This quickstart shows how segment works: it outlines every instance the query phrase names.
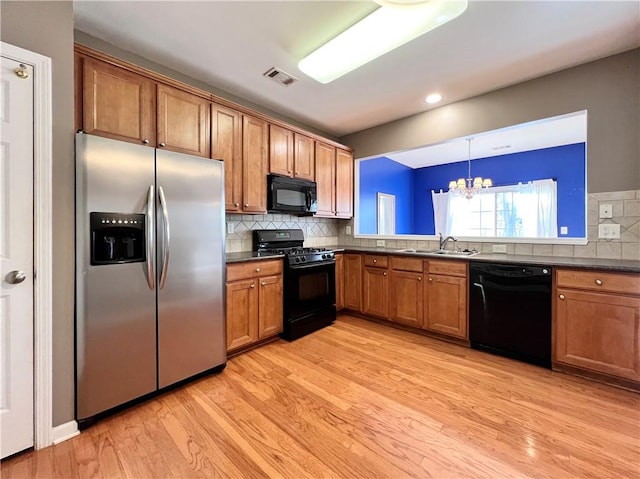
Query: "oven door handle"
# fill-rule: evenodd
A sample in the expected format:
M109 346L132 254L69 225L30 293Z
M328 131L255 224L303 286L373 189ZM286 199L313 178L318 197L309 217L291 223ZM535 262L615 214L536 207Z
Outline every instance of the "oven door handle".
M316 262L316 263L289 265L289 268L298 270L299 269L305 269L316 268L322 266L335 264L335 259L330 261Z

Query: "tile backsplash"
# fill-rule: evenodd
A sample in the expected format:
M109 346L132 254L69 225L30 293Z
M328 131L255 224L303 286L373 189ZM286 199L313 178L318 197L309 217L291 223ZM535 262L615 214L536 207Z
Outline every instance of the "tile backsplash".
M476 249L485 253L491 253L493 244L505 244L507 249L507 254L534 255L613 259L640 260L640 190L620 191L588 194L588 202L587 226L588 241L587 245L543 244L537 244L498 242L468 243L460 241L456 243L456 247L463 248ZM340 222L338 243L342 245L370 246L376 247L376 239L355 238L351 235L345 235L345 226L349 224L353 228L353 221L349 222ZM394 240L386 239L385 247L396 248L438 249L438 241ZM603 223L620 224L620 239L606 240L598 238L598 225ZM599 219L599 204L612 204L613 218L607 219Z
M308 247L334 245L338 244L338 220L329 218L300 217L283 214L250 215L226 214L227 229L226 242L226 252L252 251L253 247L252 242L252 230L257 229L302 229L305 238L304 245ZM230 224L234 233L228 233Z
M492 243L457 242L456 247L475 249L485 253L491 253L493 244L505 244L508 254L636 260L640 260L640 190L623 191L589 194L587 222L588 234L588 243L584 245L508 243L510 242ZM376 247L376 239L354 238L352 234L345 234L345 227L350 226L353 232L353 220L341 220L326 218L300 217L281 214L251 215L227 214L226 219L227 225L232 224L234 233L227 233L226 252L252 251L252 238L251 231L255 229L298 228L303 230L305 238L305 246L351 245ZM425 240L387 240L385 242L385 247L396 248L438 249L438 242ZM620 239L606 240L598 238L598 224L613 223L620 225ZM612 204L613 219L599 219L599 204Z

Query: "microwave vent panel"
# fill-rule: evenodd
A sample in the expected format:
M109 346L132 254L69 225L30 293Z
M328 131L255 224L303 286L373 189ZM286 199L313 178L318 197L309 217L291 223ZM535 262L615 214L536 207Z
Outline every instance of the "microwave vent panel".
M289 86L298 80L297 78L275 67L272 67L262 75L273 80L279 83L284 86Z

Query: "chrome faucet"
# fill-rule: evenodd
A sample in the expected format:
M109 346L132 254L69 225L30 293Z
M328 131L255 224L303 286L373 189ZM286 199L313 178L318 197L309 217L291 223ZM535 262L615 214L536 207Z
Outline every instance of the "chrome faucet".
M442 233L439 233L439 243L440 245L439 249L441 250L445 250L447 242L450 240L454 242L458 241L457 238L456 238L452 236L448 236L443 239Z

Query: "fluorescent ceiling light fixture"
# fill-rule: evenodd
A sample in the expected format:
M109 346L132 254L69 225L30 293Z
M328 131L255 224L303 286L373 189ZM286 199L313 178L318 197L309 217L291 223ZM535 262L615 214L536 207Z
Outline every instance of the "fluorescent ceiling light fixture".
M467 9L467 0L432 0L399 8L381 7L303 59L298 64L299 69L321 83L326 84L441 25L455 18Z
M427 103L432 104L436 103L442 100L442 96L438 93L433 93L429 95L428 95L425 100Z

